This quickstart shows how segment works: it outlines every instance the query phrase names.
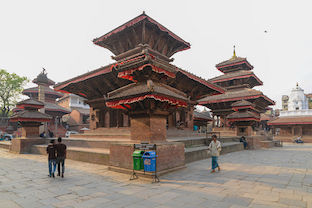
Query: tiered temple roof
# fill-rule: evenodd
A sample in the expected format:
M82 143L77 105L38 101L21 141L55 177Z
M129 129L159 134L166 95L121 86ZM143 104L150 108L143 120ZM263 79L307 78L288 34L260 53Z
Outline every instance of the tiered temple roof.
M234 112L228 115L227 118L230 122L241 121L249 121L253 120L256 121L260 121L260 115L256 109L255 108L255 104L245 100L241 100L236 102L231 105Z
M252 71L246 70L239 70L241 71L236 71L231 73L227 73L208 80L212 82L212 83L216 83L220 85L221 86L226 87L226 85L225 83L232 80L242 80L242 84L247 84L250 86L246 86L252 88L256 86L262 85L263 83Z
M108 93L115 90L135 82L139 82L150 79L180 90L188 95L191 101L195 101L204 96L223 93L224 89L206 80L200 78L169 63L173 60L169 58L176 52L190 48L190 44L185 41L151 18L144 13L135 18L106 34L98 38L94 39L94 43L110 50L115 56L116 63L112 64L84 74L64 82L58 83L55 87L56 90L76 94L84 97L88 99L88 103L97 102L104 100Z
M217 103L224 102L229 102L238 101L243 99L248 100L252 100L259 99L264 101L267 105L271 105L274 104L274 101L273 101L266 96L260 91L254 89L246 88L242 88L244 89L230 90L227 91L223 94L206 97L202 99L199 100L199 103L202 105Z
M124 87L111 92L108 94L108 98L106 104L109 107L118 107L121 105L130 104L134 102L137 102L141 100L153 98L153 99L170 103L171 105L182 106L187 106L188 99L185 93L178 91L178 90L164 84L159 83L148 80L147 83L141 83L137 84L135 83L128 85Z
M252 124L253 121L260 122L260 113L265 113L267 105L274 105L275 103L261 92L252 88L263 84L261 80L252 72L253 66L248 62L246 58L237 57L234 49L234 54L231 58L216 65L217 69L224 73L224 74L209 80L211 82L221 86L226 89L225 93L217 95L206 97L199 100L199 104L203 105L211 109L214 115L222 117L226 126L228 122L232 123L236 122L247 122L247 126Z
M64 95L63 94L54 90L50 88L50 86L55 84L55 82L51 80L47 77L47 72L46 74L45 69L43 69L43 70L33 81L33 83L37 84L38 86L30 88L23 90L23 94L28 96L32 99L38 101L39 97L39 84L45 95L45 101L41 102L44 103L45 112L48 112L48 114L58 115L62 115L70 113L71 112L67 109L55 103L56 98L60 98ZM15 110L18 111L18 109Z
M163 57L161 58L168 59L175 53L179 51L188 49L190 48L190 44L147 15L143 12L144 13L140 15L122 25L102 36L93 40L95 44L103 47L108 49L115 55L116 55L115 59L118 60L124 57L127 57L131 54L140 51L139 44L143 45L148 44L149 46L148 50L153 53Z
M17 121L24 122L43 122L50 121L52 117L44 113L39 112L38 109L42 108L44 107L44 103L31 99L27 99L16 104L17 108L21 109L23 109L19 111L14 113L10 118L10 121L15 122L19 122Z

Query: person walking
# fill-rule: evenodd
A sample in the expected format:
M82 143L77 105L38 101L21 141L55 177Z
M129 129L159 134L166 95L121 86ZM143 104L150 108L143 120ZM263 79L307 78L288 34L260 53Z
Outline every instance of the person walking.
M55 177L56 163L56 150L55 141L53 138L48 145L46 150L48 154L48 161L49 173L49 177L53 177L53 178Z
M213 139L209 145L208 149L210 150L212 158L212 168L211 173L214 173L215 172L215 168L218 168L218 171L220 171L220 167L218 163L218 156L220 155L221 149L221 145L220 141L217 140L217 136L216 135L212 135L212 139Z
M60 137L58 137L58 144L56 144L57 159L58 171L58 176L64 177L65 167L66 150L66 145L62 143L62 138ZM62 173L61 170L61 165L62 167Z

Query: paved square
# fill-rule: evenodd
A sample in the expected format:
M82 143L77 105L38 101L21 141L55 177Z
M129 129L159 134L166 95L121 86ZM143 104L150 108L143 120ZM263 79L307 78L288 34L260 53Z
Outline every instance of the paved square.
M83 208L92 207L122 207L149 208L156 207L160 208L171 207L215 207L219 208L226 207L236 208L243 207L312 207L312 144L287 144L282 148L276 148L260 150L236 152L220 156L220 164L222 169L220 173L210 174L210 159L200 161L188 164L188 168L160 177L162 183L152 184L147 180L128 181L130 176L108 171L106 166L66 160L66 171L64 179L58 177L54 179L48 177L47 157L39 155L19 155L10 153L4 149L0 149L0 208L29 207L33 208L40 207L79 207Z

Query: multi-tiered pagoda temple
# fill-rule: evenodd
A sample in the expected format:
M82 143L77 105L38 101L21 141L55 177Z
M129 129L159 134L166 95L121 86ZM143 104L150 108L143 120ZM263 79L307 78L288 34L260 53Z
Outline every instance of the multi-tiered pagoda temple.
M219 127L236 127L236 135L244 135L249 136L254 134L253 129L259 125L260 119L260 113L265 113L267 105L274 105L274 101L270 99L261 92L252 88L263 84L261 80L252 72L253 66L248 62L246 58L237 57L234 49L234 53L231 59L222 62L216 65L216 68L224 74L208 80L226 89L226 93L219 95L209 96L200 100L199 103L211 109L214 117L218 118L218 123Z
M112 58L117 61L115 63L98 69L74 78L70 80L57 84L55 89L72 93L82 96L88 99L87 103L91 106L91 117L90 126L92 130L101 127L126 127L130 126L131 115L141 111L157 111L154 109L165 111L168 128L174 128L181 123L186 128L193 129L193 107L198 99L205 96L223 93L225 91L220 87L196 76L171 64L172 61L171 56L176 53L190 48L190 44L185 41L151 18L144 13L108 33L98 38L94 39L94 43L110 50L114 55ZM152 99L155 105L146 101Z
M152 143L166 142L166 134L167 128L176 128L176 127L193 130L193 110L199 98L224 92L223 88L190 73L171 64L173 60L171 56L180 51L190 49L190 44L182 39L150 17L144 13L93 41L97 45L108 49L114 54L113 58L116 62L112 64L87 73L56 85L57 90L84 96L91 108L90 117L90 125L91 129L118 127L130 127L130 143L145 141ZM158 149L158 160L159 170L170 168L184 164L184 147L182 143L172 145L167 142ZM119 148L110 147L110 163L115 166L131 168L131 151L127 146ZM175 159L169 158L168 151L169 145L171 154L176 154ZM120 152L125 153L120 156Z
M57 104L56 101L57 98L61 98L63 95L62 93L58 92L51 88L55 83L55 82L48 78L44 68L43 71L40 73L38 75L32 82L38 86L30 88L25 89L22 93L27 96L34 100L42 102L44 105L44 112L52 117L52 119L47 124L46 130L50 131L51 133L52 131L55 136L64 136L66 131L61 125L55 126L55 123L59 123L59 122L63 115L70 113L71 112L67 109ZM15 111L19 110L18 105ZM42 128L40 133L42 133L43 129Z

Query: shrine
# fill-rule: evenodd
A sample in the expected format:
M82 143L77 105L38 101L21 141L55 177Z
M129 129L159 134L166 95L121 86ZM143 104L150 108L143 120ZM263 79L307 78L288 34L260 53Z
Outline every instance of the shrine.
M176 53L190 48L190 44L182 39L144 13L102 36L93 40L95 44L110 50L114 55L115 63L108 65L58 84L54 88L59 91L76 94L85 97L90 107L90 131L80 135L72 135L76 137L95 137L103 140L112 141L109 146L109 164L113 167L128 169L132 167L132 155L134 143L146 142L159 145L157 150L158 158L157 169L161 171L184 166L184 143L167 141L167 131L174 129L184 129L180 131L193 131L193 112L198 99L209 96L224 93L223 88L173 65L171 56ZM117 131L128 131L129 135L119 139L113 138ZM110 129L114 129L114 135L106 136ZM122 139L123 143L115 143Z
M18 122L21 127L21 138L16 138L12 140L12 144L9 150L13 152L22 153L29 152L32 145L35 144L45 143L45 141L39 138L39 128L43 122L48 122L53 118L46 114L38 111L44 107L44 105L42 102L31 99L28 99L17 103L16 107L20 109L20 111L14 113L10 118L10 122Z
M266 107L270 105L274 105L274 101L270 99L261 92L252 88L263 84L261 80L252 72L253 66L244 58L236 56L235 48L231 59L222 62L216 65L216 68L224 74L209 80L209 81L226 89L225 93L223 94L205 97L199 100L199 104L203 105L212 110L212 114L216 121L212 124L215 124L214 129L219 131L226 130L234 135L241 136L250 136L255 135L255 128L259 127L260 119L260 113L264 113L266 111Z
M61 98L63 94L52 89L51 86L56 83L47 77L47 73L44 68L43 71L37 75L37 76L32 82L38 86L30 88L25 89L22 93L27 96L36 101L42 102L45 106L39 110L51 116L52 118L46 126L44 130L43 125L39 132L41 133L45 131L46 137L48 131L53 133L53 135L58 136L65 136L66 129L62 125L58 125L63 115L70 113L69 110L61 106L56 103L56 99ZM13 111L20 111L18 105Z

